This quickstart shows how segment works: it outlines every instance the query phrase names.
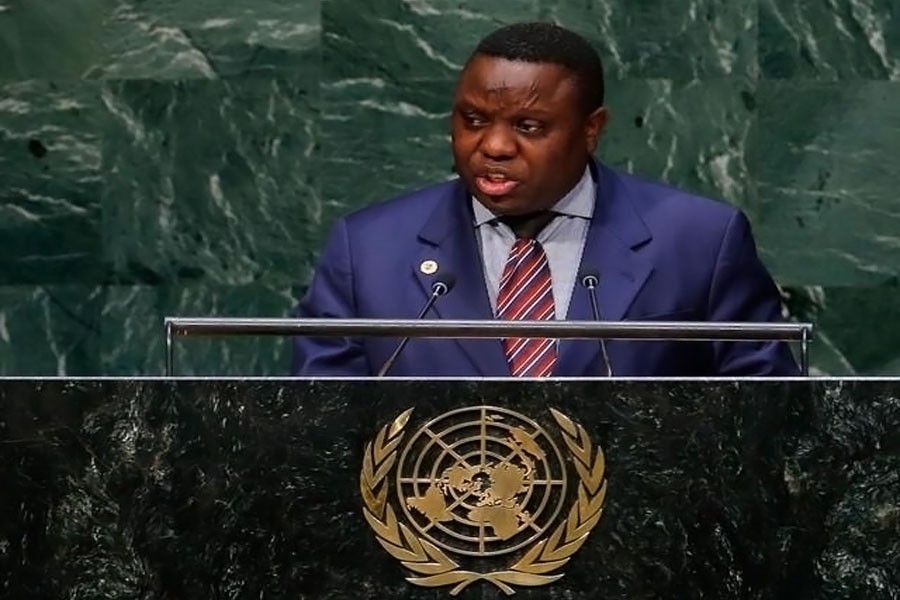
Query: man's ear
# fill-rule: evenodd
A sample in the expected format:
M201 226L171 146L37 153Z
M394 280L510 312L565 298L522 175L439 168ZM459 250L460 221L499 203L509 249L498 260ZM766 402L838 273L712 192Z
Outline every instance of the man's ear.
M585 124L585 138L587 153L593 154L596 148L603 130L609 118L609 113L606 107L601 106L594 110L587 118Z

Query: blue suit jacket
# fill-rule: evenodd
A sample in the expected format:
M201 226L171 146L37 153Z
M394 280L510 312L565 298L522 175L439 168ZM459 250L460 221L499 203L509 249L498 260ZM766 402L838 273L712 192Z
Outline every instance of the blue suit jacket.
M757 256L747 217L732 207L594 164L599 180L597 201L583 252L582 266L591 266L601 274L598 295L602 318L613 320L779 321L780 301L776 286ZM336 222L309 288L296 312L299 317L342 318L414 318L428 298L433 278L418 269L423 260L437 261L441 273L454 273L456 286L437 302L428 319L493 319L473 224L470 198L461 180L440 184L364 209ZM616 376L798 375L797 365L784 343L735 343L620 341L606 343L611 363ZM500 340L411 340L389 374L396 376L506 376L510 375ZM397 345L397 338L295 338L293 374L305 376L366 376L375 374ZM561 340L555 376L601 376L605 374L597 340ZM576 283L567 319L592 320L589 295Z

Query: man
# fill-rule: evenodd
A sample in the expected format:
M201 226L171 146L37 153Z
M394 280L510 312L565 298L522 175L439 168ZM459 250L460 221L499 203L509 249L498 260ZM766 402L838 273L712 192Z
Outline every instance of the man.
M579 36L554 24L528 23L505 27L484 38L468 61L459 79L452 110L452 145L458 179L366 208L337 222L310 286L296 313L303 318L414 318L425 304L435 281L456 281L449 292L437 300L427 319L546 319L593 320L589 292L576 281L579 272L597 272L600 314L604 320L773 321L779 319L779 292L757 256L746 218L737 209L613 170L591 158L607 119L601 61L591 46ZM600 376L608 373L600 343L594 340L460 340L412 339L388 373L395 376ZM797 367L787 346L774 343L686 343L613 340L605 343L609 366L616 376L797 375ZM397 339L371 338L297 338L294 342L294 374L306 376L366 376L376 374L399 343Z

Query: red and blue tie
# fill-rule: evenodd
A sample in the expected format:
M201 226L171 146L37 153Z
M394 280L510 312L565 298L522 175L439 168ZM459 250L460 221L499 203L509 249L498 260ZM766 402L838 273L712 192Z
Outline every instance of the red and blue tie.
M540 243L533 239L519 237L512 247L501 278L497 308L497 318L505 320L555 320L555 311L550 270L546 255ZM553 339L521 338L506 338L503 343L511 374L517 377L547 377L552 373L557 361L557 341Z

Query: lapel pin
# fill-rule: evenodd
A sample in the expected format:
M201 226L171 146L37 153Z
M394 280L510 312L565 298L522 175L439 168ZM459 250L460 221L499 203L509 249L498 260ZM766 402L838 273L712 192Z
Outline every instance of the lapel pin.
M426 275L432 275L437 272L439 267L437 262L433 260L426 260L422 261L419 267L420 272Z

